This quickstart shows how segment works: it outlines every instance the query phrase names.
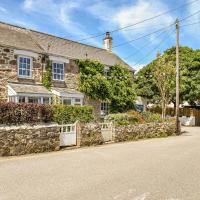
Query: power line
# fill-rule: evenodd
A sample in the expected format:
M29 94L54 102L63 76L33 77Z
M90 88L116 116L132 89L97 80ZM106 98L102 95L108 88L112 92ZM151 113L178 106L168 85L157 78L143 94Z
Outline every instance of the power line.
M143 20L135 23L133 24L128 25L123 27L112 30L109 32L111 33L115 32L120 31L127 28L138 25L139 24L143 23L148 21L159 17L165 15L169 13L177 10L186 6L194 3L200 0L196 0L183 4L180 6L173 9L171 9L169 10L154 16ZM93 36L78 40L78 42L86 40L91 39L105 35L105 31L104 33L96 34L98 35L93 35Z
M138 52L134 53L136 52L132 53L123 59L127 59L133 56L133 55L137 55L139 52L140 51L141 53L142 49L143 49L147 47L148 46L154 42L151 41L146 43L144 44L146 45L144 45L140 48ZM167 30L166 30L162 32L157 35L156 37L159 37L163 34L169 31ZM170 26L170 28L171 28L171 27Z
M135 65L132 66L134 67L141 63L141 61L142 61L154 52L157 48L161 46L163 42L164 43L166 41L166 37L162 40L161 41L156 47L155 47L150 51L143 57L139 60L137 61ZM170 30L167 35L168 35L167 38L168 39L169 38L171 33L175 31L173 29L172 31Z
M164 28L162 28L150 33L137 38L132 40L127 41L123 43L118 44L112 47L115 48L119 47L125 45L126 45L135 41L141 39L145 37L147 37L153 34L161 31L175 24L175 21L174 23ZM200 13L200 10L199 10L195 12L190 15L186 16L186 17L181 19L180 22L181 22L190 18L194 16L199 13Z
M123 43L121 43L117 45L113 46L113 48L115 48L128 44L141 39L149 36L161 31L166 29L176 24L174 23L176 22L173 23L168 26L164 28L159 29L155 31L142 36L134 39L132 40L127 41Z
M198 24L200 24L200 21L196 22L188 24L181 25L180 27L184 27L193 25Z

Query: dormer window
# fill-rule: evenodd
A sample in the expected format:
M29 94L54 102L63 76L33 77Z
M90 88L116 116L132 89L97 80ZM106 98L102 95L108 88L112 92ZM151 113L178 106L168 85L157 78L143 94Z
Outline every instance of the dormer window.
M53 70L53 80L64 81L64 63L55 63L55 61L52 65L53 69L52 72Z
M28 77L28 78L32 77L32 59L31 57L19 56L18 59L18 76L21 77L26 77L24 78Z
M109 72L109 68L110 67L106 66L104 68L104 76L107 77L108 77Z

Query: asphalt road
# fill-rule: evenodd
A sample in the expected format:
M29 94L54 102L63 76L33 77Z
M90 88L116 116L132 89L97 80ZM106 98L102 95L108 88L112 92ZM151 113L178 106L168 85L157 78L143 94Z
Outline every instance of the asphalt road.
M58 152L0 159L0 200L200 200L200 128L186 128L187 132L183 136L123 143L73 150L69 150Z

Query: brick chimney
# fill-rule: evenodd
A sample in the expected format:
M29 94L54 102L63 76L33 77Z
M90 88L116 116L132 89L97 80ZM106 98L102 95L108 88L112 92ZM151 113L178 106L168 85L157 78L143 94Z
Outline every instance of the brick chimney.
M112 37L110 36L110 32L106 32L106 35L103 41L103 48L106 49L106 50L111 52L112 50Z

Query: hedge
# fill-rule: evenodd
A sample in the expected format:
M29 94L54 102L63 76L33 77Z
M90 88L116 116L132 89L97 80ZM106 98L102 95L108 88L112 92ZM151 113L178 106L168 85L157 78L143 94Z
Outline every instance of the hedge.
M8 102L10 103L0 103L0 124L20 124L27 123L32 124L40 122L49 122L53 121L53 111L51 107L52 106L39 104L25 103L14 103Z
M78 121L83 122L89 122L93 120L94 119L93 112L93 107L91 106L83 106L73 105L54 105L53 107L54 117L54 121L58 123L58 124L67 123L73 123L78 120Z

